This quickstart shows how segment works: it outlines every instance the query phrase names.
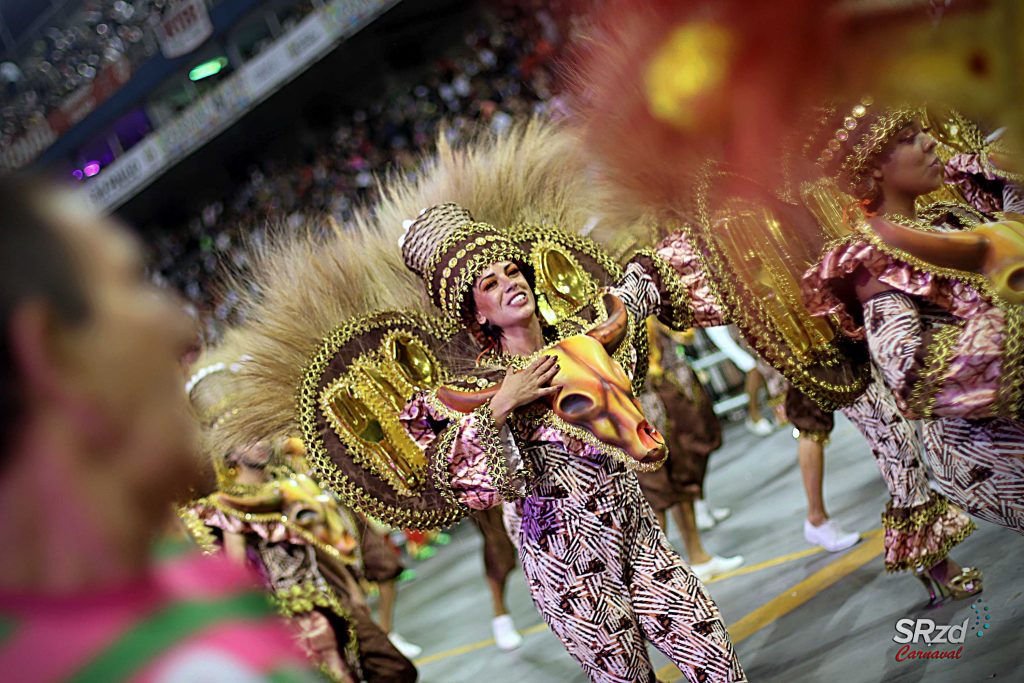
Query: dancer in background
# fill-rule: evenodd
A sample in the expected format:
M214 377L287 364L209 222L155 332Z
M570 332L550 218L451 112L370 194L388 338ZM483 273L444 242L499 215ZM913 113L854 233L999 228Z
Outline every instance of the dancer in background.
M360 580L394 578L398 564L394 555L381 554L372 540L365 542L359 520L310 476L304 444L296 438L262 439L219 455L224 447L220 431L245 411L236 393L239 371L252 360L242 350L243 339L236 329L230 329L218 347L206 350L186 387L196 415L203 426L204 448L217 476L215 491L184 506L179 513L196 542L208 553L221 552L238 564L249 567L259 576L280 612L297 626L301 646L327 677L343 683L362 681L415 681L418 675L414 666L373 620Z
M806 159L823 179L856 200L843 215L847 234L808 271L804 279L806 299L813 313L838 319L845 336L866 341L877 379L907 417L922 420L927 461L943 491L973 515L1024 532L1024 429L1021 424L1024 368L1021 345L1022 314L1016 274L1024 263L1020 222L989 222L994 218L963 201L944 202L919 211L917 200L942 188L944 170L935 139L922 127L922 112L915 108L885 108L867 98L823 110L818 127L805 146ZM921 474L917 499L905 509L889 510L883 519L888 529L921 529L945 513L945 499L929 495ZM962 597L979 584L976 573L953 565L921 569L922 580L933 582L937 590ZM1019 187L1005 179L985 193L1004 210L1018 210ZM820 209L828 185L809 183L805 199ZM970 181L961 172L952 173L962 182Z
M637 474L643 495L654 510L660 526L667 533L667 514L670 510L681 535L690 565L699 578L707 580L741 566L744 560L742 556L724 557L708 553L703 546L694 508L695 501L702 498L707 462L712 452L721 446L722 438L721 426L706 391L686 361L677 351L679 344L671 331L649 317L647 325L650 342L650 366L647 388L639 397L645 413L666 437L669 451L665 464L654 472Z
M744 423L747 430L758 436L769 436L774 430L771 422L763 416L760 401L760 391L766 384L765 380L758 368L756 359L740 347L733 337L728 326L716 326L703 329L710 340L744 375L745 379L744 390L748 399L747 409L748 415Z

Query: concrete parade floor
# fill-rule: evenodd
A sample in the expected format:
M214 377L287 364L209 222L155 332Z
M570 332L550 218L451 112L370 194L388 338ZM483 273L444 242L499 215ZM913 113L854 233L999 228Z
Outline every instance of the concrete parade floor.
M985 589L979 597L927 609L925 588L910 574L887 575L883 566L880 515L888 496L863 439L841 416L826 451L825 498L831 516L847 528L864 532L864 540L844 553L832 554L806 544L802 532L805 504L796 457L796 444L787 427L766 438L753 437L738 424L727 427L724 447L712 456L705 488L713 505L731 507L734 515L704 535L705 547L719 554L744 554L747 563L739 570L709 583L709 590L721 608L750 681L927 682L1024 681L1024 651L1019 640L1024 628L1024 537L976 519L979 529L951 553L961 564L983 569ZM471 522L452 528L452 542L430 560L411 564L418 576L400 586L395 627L405 638L424 647L417 662L423 683L584 683L587 679L542 622L530 599L521 571L509 578L508 601L515 622L526 638L523 647L513 652L498 651L490 637L490 596L484 582L480 536ZM931 619L941 625L970 622L960 659L897 661L896 622L902 619ZM661 681L685 680L677 669L652 648L652 658ZM978 638L974 607L982 619L988 614L990 627ZM668 535L676 549L683 550L678 532L672 527ZM931 649L948 650L961 646L935 644ZM912 649L930 649L923 643Z

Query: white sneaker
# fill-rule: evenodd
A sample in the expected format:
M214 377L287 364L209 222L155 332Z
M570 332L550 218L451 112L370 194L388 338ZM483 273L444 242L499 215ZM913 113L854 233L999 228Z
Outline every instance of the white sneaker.
M701 499L696 499L694 503L695 522L699 531L707 531L713 528L716 524L716 520L712 512L706 502Z
M731 516L731 508L718 508L708 505L708 511L716 523L723 521Z
M414 659L422 654L422 648L419 646L404 639L401 635L396 632L392 632L387 636L394 647L404 656L409 659Z
M755 435L764 437L773 433L774 429L770 421L762 417L755 421L748 418L745 421L745 426L748 431Z
M691 568L700 580L706 581L737 568L744 563L744 558L741 556L724 557L716 555L712 555L710 560L704 563L691 565Z
M804 531L805 539L812 545L819 545L829 552L838 552L846 549L856 544L860 539L860 534L856 532L847 532L833 520L828 520L821 525L816 527L805 519L804 524Z
M494 639L498 648L504 651L510 651L519 648L523 642L523 636L517 631L511 616L507 614L492 618L492 631Z

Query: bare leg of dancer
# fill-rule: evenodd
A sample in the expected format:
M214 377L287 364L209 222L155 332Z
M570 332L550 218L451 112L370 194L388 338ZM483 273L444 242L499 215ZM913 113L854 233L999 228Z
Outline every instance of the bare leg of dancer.
M712 560L712 556L704 548L699 531L696 524L693 499L687 499L672 508L673 518L679 528L690 565L697 565L706 563Z
M825 508L823 496L824 449L821 443L811 438L801 437L798 441L798 452L799 462L807 504L807 521L815 527L820 526L828 520L829 516Z

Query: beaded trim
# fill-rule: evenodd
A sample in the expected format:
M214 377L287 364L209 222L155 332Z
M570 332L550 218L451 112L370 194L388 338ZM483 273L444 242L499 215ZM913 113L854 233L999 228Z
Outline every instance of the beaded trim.
M428 279L435 277L437 270L442 258L461 242L468 241L474 241L481 245L487 242L504 238L493 226L485 223L471 222L455 229L442 239L437 249L429 258L424 275Z
M841 172L852 178L860 177L867 168L871 160L892 136L921 113L919 109L907 108L884 109L870 125L866 134L843 156L842 150L853 134L862 124L862 120L868 113L874 102L872 97L866 96L854 105L819 155L816 162L820 167L824 168L838 157L842 156L840 167ZM826 120L834 114L833 110L826 114Z
M504 444L500 431L497 427L493 416L490 401L474 411L475 423L478 429L478 434L484 448L485 460L492 484L502 498L507 501L513 501L523 498L523 494L518 491L513 487L512 480L504 453Z
M854 367L854 375L846 385L828 382L812 374L808 369L811 363L802 362L777 339L782 335L767 321L773 320L764 303L756 297L744 297L740 294L737 281L729 275L732 271L713 236L707 237L691 226L684 224L680 228L688 240L697 247L695 253L705 271L720 275L708 281L709 287L723 310L730 312L728 321L737 324L747 339L753 339L756 352L764 358L793 385L825 410L834 410L850 404L861 395L871 380L869 365L864 363ZM710 231L711 221L707 201L710 183L715 175L724 176L728 174L708 168L701 176L696 192L698 222ZM837 335L820 350L825 361L822 365L830 365L845 354Z
M468 507L459 501L452 487L448 468L449 456L458 432L458 423L455 422L442 432L432 446L430 457L430 467L435 487L452 506L464 510L468 513Z
M835 242L836 245L853 243L860 240L866 240L873 246L892 258L903 261L921 271L953 280L962 282L974 288L991 301L998 302L1002 307L1004 303L984 275L947 267L938 266L927 262L897 247L892 246L871 229L870 225L865 222L855 225L851 234ZM892 221L916 230L915 223L896 215Z
M590 239L549 224L519 223L503 229L484 223L475 222L458 228L445 238L428 263L426 278L430 288L437 287L436 302L450 321L462 321L467 295L480 272L492 263L503 261L530 263L527 251L532 253L544 246L555 247L584 255L594 261L612 281L622 278L623 270L606 251ZM451 253L446 262L443 258Z
M1006 318L1002 373L1000 379L999 400L1005 414L1017 417L1024 415L1024 307L1017 305L1008 305L1003 308Z
M848 115L844 118L842 126L836 130L816 161L819 166L824 166L833 159L841 150L843 143L849 140L850 133L858 127L860 121L867 113L868 109L875 101L869 96L864 96L858 104L854 105ZM825 121L832 116L835 110L831 108L826 115Z
M824 446L829 444L831 437L831 432L822 430L802 430L798 428L795 428L797 440L798 439L804 438Z
M919 379L912 388L907 402L910 409L924 418L932 418L938 391L954 355L955 350L964 331L964 322L944 326L934 337L927 354L927 358Z
M830 167L834 168L835 160L841 160L833 176L839 177L844 176L855 185L867 171L873 158L877 155L892 136L922 113L918 108L898 108L883 110L869 126L867 131L859 141L850 148L849 143L855 131L864 125L864 119L875 102L871 96L865 96L848 111L839 128L835 130L816 160L816 164L827 172ZM837 112L833 107L825 111L821 124L827 123ZM805 156L813 151L805 148Z
M597 281L587 272L570 252L557 242L544 239L534 242L530 249L529 262L534 271L536 297L539 308L543 300L550 310L551 318L546 322L557 325L574 316L587 306L597 295L599 288ZM545 259L553 252L563 257L572 269L579 284L578 291L567 293L557 289L556 283L549 281L545 267ZM548 317L542 313L542 318Z
M189 535L204 554L212 554L218 551L219 548L216 537L208 526L204 524L193 507L182 507L178 509L178 515Z
M950 507L946 498L933 493L927 502L909 509L903 514L897 514L891 500L881 514L882 527L886 530L909 536L918 533L934 524L949 512ZM902 559L892 563L886 562L886 570L891 573L901 571L923 569L929 568L947 557L950 550L974 532L977 528L973 521L968 520L966 524L954 535L943 538L939 547L934 551L913 560Z
M355 557L342 554L337 548L324 543L306 530L290 521L287 516L279 512L263 513L244 512L224 503L218 499L217 494L212 495L195 501L194 505L205 505L213 508L225 514L247 523L266 524L280 524L287 527L289 531L302 538L308 545L321 551L337 561L350 565L354 565L358 562Z
M517 242L546 240L585 255L597 263L605 272L612 281L616 281L623 276L623 269L611 256L608 252L593 240L573 232L567 231L552 224L519 223L510 227L508 232Z
M440 307L451 321L462 321L467 297L478 275L488 266L494 263L504 261L527 262L527 257L520 248L505 238L497 236L479 237L458 250L443 269L439 279L435 278L439 288Z
M629 321L631 331L628 339L632 340L632 348L635 352L634 366L631 381L632 390L637 397L644 390L650 366L650 339L645 321L636 322L631 314ZM620 347L631 346L624 343Z
M401 330L392 330L384 336L377 348L369 350L351 361L346 371L323 389L319 400L321 413L328 421L336 435L348 449L355 463L384 480L401 495L411 495L421 487L423 482L422 472L414 471L403 478L387 461L390 455L380 452L376 444L364 441L332 408L332 404L340 394L349 394L369 408L379 423L384 437L399 454L410 456L414 462L422 458L422 450L407 435L398 420L399 407L390 402L395 396L383 395L390 389L398 391L400 396L407 397L426 387L417 386L393 363L389 362L382 350L388 348L396 340L406 336L409 344L426 357L439 376L444 374L442 367L433 353L420 339Z
M590 446L603 455L624 465L627 470L644 473L657 471L664 463L668 455L667 451L661 459L653 463L640 463L629 456L621 449L605 443L583 428L567 423L552 411L547 411L536 421L538 425L550 427L563 432L579 441Z
M946 201L936 201L918 210L918 219L927 225L931 226L948 215L953 215L960 221L962 226L969 228L987 222L988 218L984 214L968 204L962 202Z
M870 126L868 133L843 160L841 167L843 172L850 178L860 178L868 169L872 160L882 149L888 140L917 116L919 111L911 109L895 109L886 113Z
M273 592L271 599L282 615L289 617L310 612L316 607L330 609L347 621L350 621L350 615L340 604L329 587L319 585L311 581L306 581Z
M865 240L880 251L893 259L902 261L923 272L962 283L976 290L987 300L1000 308L1006 317L1005 344L1002 357L1003 369L1000 381L998 402L1001 414L1011 416L1021 415L1024 410L1024 307L1006 302L992 287L985 275L935 265L924 261L917 257L887 243L872 230L869 225L861 223L853 228L853 233L830 244L828 250ZM924 386L917 400L919 405L929 397ZM935 360L948 363L949 359L942 355L937 355ZM936 352L951 353L951 348L937 348ZM953 332L947 332L945 337L952 337ZM946 340L943 344L951 344L951 340ZM925 408L930 412L930 407L924 403ZM934 370L934 365L929 365L929 370ZM913 228L913 223L906 226Z
M339 617L346 624L347 638L345 646L346 660L359 665L359 642L354 620L348 610L341 604L332 588L327 585L318 585L310 580L302 583L293 585L289 588L275 591L270 595L271 601L282 615L289 618L311 612L316 608L328 609ZM322 670L330 680L337 680L324 666Z

